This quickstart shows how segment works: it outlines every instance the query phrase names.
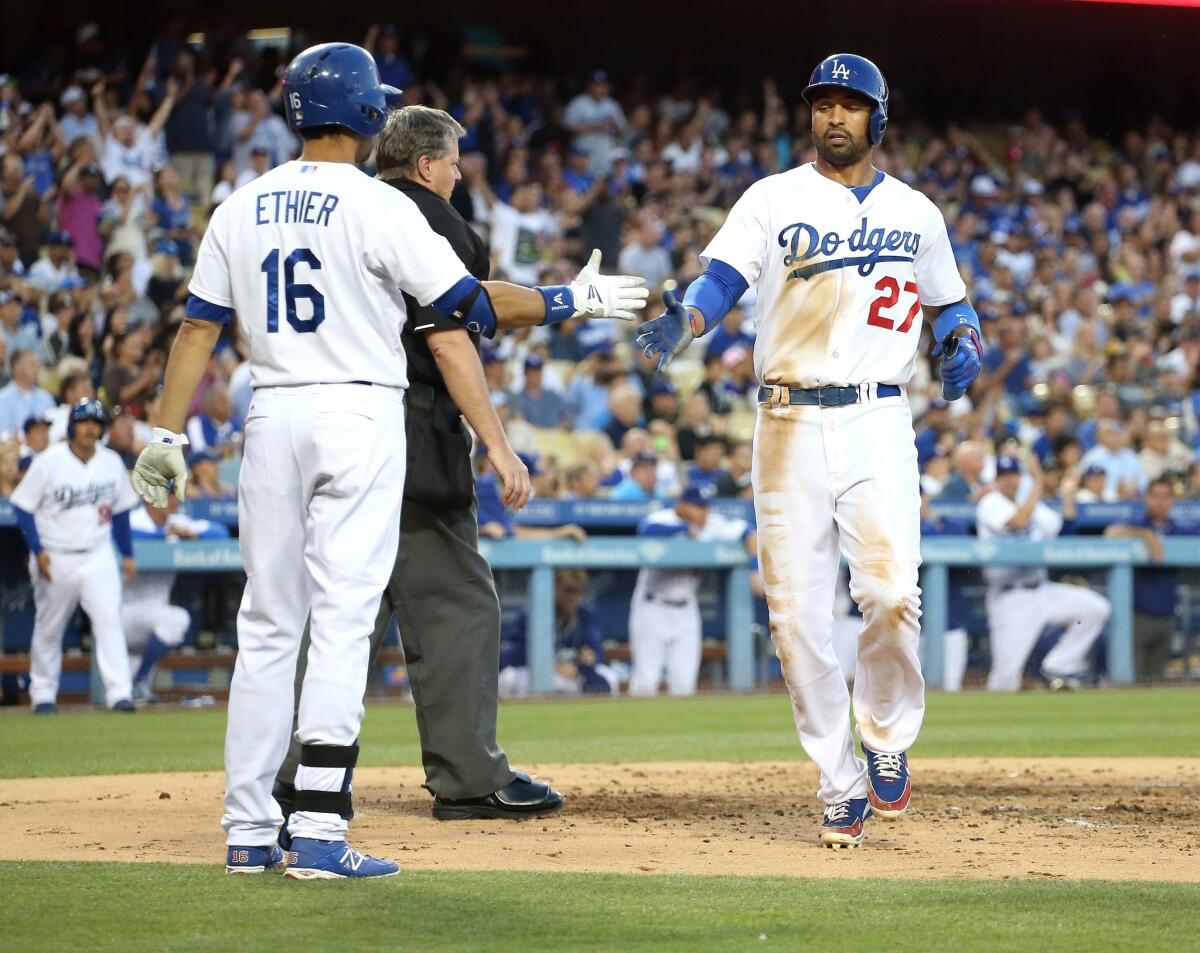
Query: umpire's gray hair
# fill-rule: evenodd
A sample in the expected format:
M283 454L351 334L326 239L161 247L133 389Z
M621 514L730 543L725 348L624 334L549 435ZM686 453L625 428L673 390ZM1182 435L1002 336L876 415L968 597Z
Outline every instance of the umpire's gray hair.
M445 111L421 105L410 105L390 112L376 145L376 165L378 178L393 178L412 175L420 156L428 156L432 159L439 159L448 155L454 142L466 134L465 128Z

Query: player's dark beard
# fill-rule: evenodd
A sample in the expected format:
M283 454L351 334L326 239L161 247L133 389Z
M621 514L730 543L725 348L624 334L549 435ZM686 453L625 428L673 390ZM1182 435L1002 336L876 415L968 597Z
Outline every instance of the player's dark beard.
M838 167L845 167L854 165L862 160L869 151L869 145L864 139L858 139L845 128L837 130L847 137L845 142L837 145L831 145L824 136L815 140L815 148L820 158L831 166Z

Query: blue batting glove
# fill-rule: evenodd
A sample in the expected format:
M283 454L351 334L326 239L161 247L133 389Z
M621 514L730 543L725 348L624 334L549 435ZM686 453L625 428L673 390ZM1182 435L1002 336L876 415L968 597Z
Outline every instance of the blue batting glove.
M662 294L666 312L638 327L636 342L647 357L661 356L656 369L660 373L664 372L671 360L687 348L694 338L690 316L671 291L667 290Z
M964 334L956 334L939 343L937 350L942 353L941 373L943 398L950 401L959 399L979 375L982 367L981 356L981 342L978 335L971 329Z

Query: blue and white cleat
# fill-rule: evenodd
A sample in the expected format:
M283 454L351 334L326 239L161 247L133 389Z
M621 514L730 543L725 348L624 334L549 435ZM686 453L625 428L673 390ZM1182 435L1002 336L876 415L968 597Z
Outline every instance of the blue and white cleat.
M826 806L819 835L820 843L827 847L845 848L858 846L865 837L865 821L870 817L872 810L867 798L856 798Z
M911 777L908 769L906 753L884 754L872 752L864 746L863 750L867 760L868 774L868 798L873 812L885 819L896 819L907 810L911 796Z
M33 714L38 715L58 715L58 708L55 702L43 702L36 704L33 708Z
M355 850L345 841L327 841L293 836L287 856L288 867L284 878L297 880L318 879L366 878L394 876L400 873L399 864L393 861L375 858Z
M227 852L226 874L258 874L270 869L282 869L286 864L285 854L276 844L261 846L229 846Z

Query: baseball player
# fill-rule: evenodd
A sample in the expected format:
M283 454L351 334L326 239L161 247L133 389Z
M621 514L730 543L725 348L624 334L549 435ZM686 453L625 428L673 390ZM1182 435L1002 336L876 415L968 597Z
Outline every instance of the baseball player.
M151 704L158 700L152 689L154 670L159 661L173 649L182 644L191 623L190 613L186 609L170 604L170 596L177 574L170 571L140 572L136 579L124 588L121 616L129 651L141 655L133 677L133 699L136 704ZM203 520L196 520L177 512L178 500L172 495L163 510L146 505L136 508L129 519L133 538L174 541L201 538L228 538L227 528Z
M984 573L988 586L986 599L992 659L987 685L989 691L1019 691L1026 663L1043 629L1050 624L1067 626L1064 634L1045 657L1041 669L1053 689L1075 685L1079 675L1088 669L1087 655L1111 613L1111 605L1105 597L1085 587L1049 582L1045 567L985 567ZM1042 473L1035 456L1030 458L1030 489L1020 498L1021 470L1018 460L1010 456L997 459L995 489L982 497L977 505L976 527L979 538L1014 537L1041 540L1057 537L1064 527L1064 517L1042 502Z
M224 325L235 310L249 347L253 398L247 417L239 491L240 545L247 581L238 621L239 653L231 686L225 755L227 872L247 874L284 866L290 879L365 878L398 874L398 864L355 852L346 840L372 629L395 556L405 465L403 393L407 378L400 338L406 315L403 293L491 337L498 328L553 323L578 315L631 318L648 293L634 278L600 276L598 252L572 285L533 289L475 279L407 196L358 170L401 93L380 83L374 61L361 47L335 42L301 52L284 71L283 94L289 125L304 138L303 154L237 190L216 208L199 251L183 323L168 362L159 421L134 471L135 488L153 505L163 508L172 482L178 499L186 498L185 412ZM311 640L296 733L301 746L287 860L275 841L283 818L270 786L288 748L296 661L306 619L311 619ZM529 494L528 475L515 472L505 482L506 502L521 506Z
M697 594L703 573L685 569L656 569L647 567L639 571L631 603L628 633L632 668L629 685L630 696L656 695L664 675L670 695L690 695L695 694L701 658L701 616ZM639 523L639 536L688 538L715 542L742 541L752 555L756 548L756 535L745 520L728 518L709 510L709 497L715 488L710 484L695 482L687 487L675 505L652 513Z
M756 285L754 368L760 382L752 477L762 569L773 640L790 693L801 745L821 770L819 797L826 805L819 841L829 847L859 844L870 812L893 818L908 807L911 785L905 752L917 738L924 711L924 686L918 659L919 482L914 435L905 386L913 373L922 315L933 324L934 355L942 355L943 396L958 399L980 371L979 322L957 271L942 214L925 196L873 167L870 150L881 141L887 122L888 87L877 66L860 56L838 53L819 63L802 95L811 106L816 161L761 180L746 190L700 258L706 271L688 286L682 305L666 294L667 312L639 328L639 344L664 366L693 340L716 326L750 285ZM839 546L850 567L852 596L863 614L854 687L854 713L866 761L855 756L847 689L830 642Z
M133 713L130 672L119 608L122 582L131 583L135 575L129 512L139 502L118 454L99 444L108 416L96 399L82 399L70 411L66 442L50 447L36 457L10 499L29 550L35 605L35 622L31 648L30 693L34 714L56 714L56 699L61 671L63 630L78 605L91 619L96 657L110 710ZM113 540L123 557L120 573L113 550Z

